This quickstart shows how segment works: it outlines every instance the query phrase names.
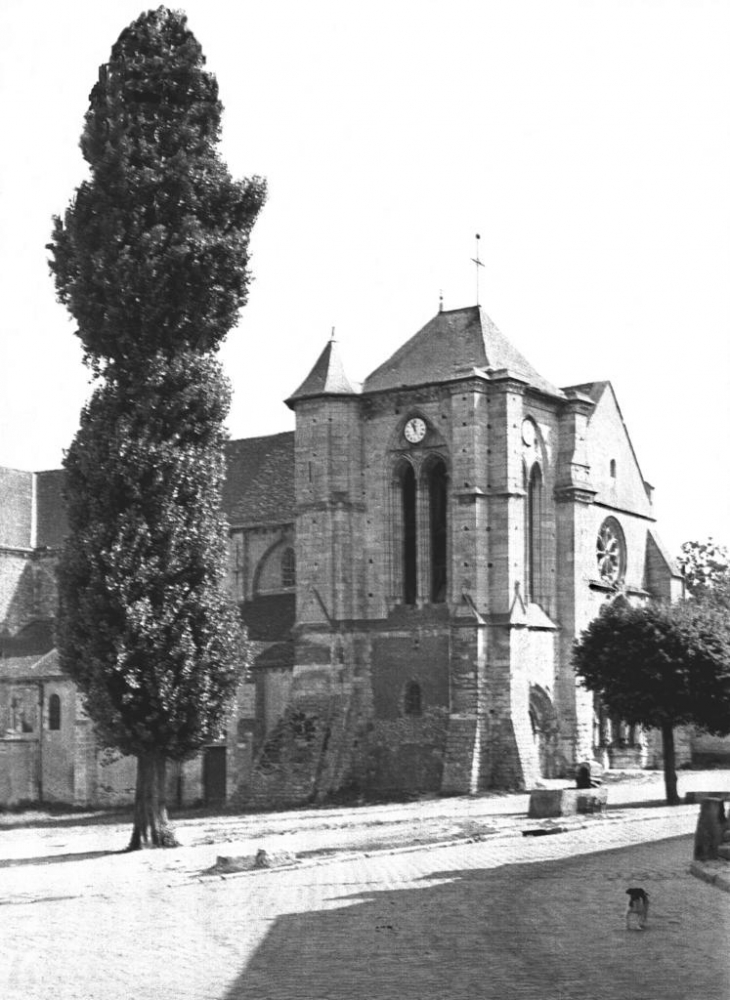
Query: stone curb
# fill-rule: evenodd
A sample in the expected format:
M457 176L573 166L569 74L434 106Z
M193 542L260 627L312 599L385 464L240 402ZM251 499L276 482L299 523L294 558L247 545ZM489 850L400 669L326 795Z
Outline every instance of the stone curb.
M730 893L730 867L726 863L693 861L690 865L690 873L697 878L710 884L727 893Z
M498 840L522 838L524 832L522 826L479 835L468 837L455 837L445 840L394 847L373 848L369 850L338 851L335 847L324 856L314 857L298 857L293 863L267 868L262 868L231 872L213 872L203 871L191 876L190 881L200 881L204 879L227 879L265 875L287 870L317 867L341 861L345 862L377 856L392 856L406 854L424 850L439 849ZM644 815L596 818L596 823L600 825L607 823L634 823L655 820L661 817ZM553 830L548 827L548 832L559 834L586 829L594 824L589 820L560 826Z

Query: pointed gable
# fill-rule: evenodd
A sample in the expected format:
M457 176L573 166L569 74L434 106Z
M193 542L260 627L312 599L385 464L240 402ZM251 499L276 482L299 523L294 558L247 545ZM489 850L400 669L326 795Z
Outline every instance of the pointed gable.
M619 509L653 518L651 499L651 487L645 482L626 426L611 383L602 381L570 387L566 392L575 390L587 395L596 403L588 421L586 442L592 485L597 491L595 501Z
M366 379L363 388L365 392L389 390L406 386L453 381L477 370L486 377L507 373L514 375L539 390L554 396L563 397L561 391L543 378L501 332L480 306L474 306L461 309L440 312Z
M346 376L335 340L330 340L327 344L307 377L299 387L286 401L289 406L296 400L326 395L355 395L355 390Z

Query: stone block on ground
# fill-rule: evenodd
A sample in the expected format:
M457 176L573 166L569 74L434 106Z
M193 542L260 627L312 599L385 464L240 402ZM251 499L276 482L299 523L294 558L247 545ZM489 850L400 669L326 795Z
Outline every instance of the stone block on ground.
M528 818L547 818L599 812L605 811L607 800L608 789L602 786L588 789L578 789L570 787L561 789L535 789L530 792Z
M730 790L722 791L689 791L685 793L684 799L686 804L692 804L699 803L704 800L710 798L714 798L726 801L730 801Z
M728 825L725 815L723 799L717 798L706 798L700 802L700 810L696 828L694 846L694 859L698 861L713 860L719 858L719 849L723 842L723 837Z
M535 789L530 792L528 818L547 818L560 816L573 815L577 812L577 804L576 797L572 793L576 790L569 788L562 789Z
M606 811L608 792L608 788L604 786L588 789L574 790L577 802L577 812L582 814L602 813Z
M209 870L211 874L230 874L249 871L294 865L297 861L296 855L284 851L276 852L270 852L260 848L256 855L230 856L219 855L213 868Z

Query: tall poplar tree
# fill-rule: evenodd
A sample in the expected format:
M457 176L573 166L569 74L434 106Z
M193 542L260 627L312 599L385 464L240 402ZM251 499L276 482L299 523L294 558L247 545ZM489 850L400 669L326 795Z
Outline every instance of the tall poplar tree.
M91 93L80 145L91 176L81 184L63 218L55 218L50 262L59 298L72 313L96 387L65 460L69 531L59 565L58 644L63 667L77 683L102 742L137 757L138 765L132 848L174 844L165 803L166 761L187 759L218 734L245 655L239 625L224 590L225 526L221 511L224 429L230 393L214 355L245 304L249 282L248 251L251 230L266 195L261 179L234 181L217 153L222 109L215 77L204 69L205 58L182 13L162 8L141 15L120 36Z

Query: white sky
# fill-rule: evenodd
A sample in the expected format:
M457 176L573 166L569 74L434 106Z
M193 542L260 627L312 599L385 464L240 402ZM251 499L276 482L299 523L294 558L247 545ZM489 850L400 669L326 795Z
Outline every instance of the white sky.
M730 346L730 3L698 0L370 0L366 3L319 0L192 0L184 7L218 82L225 107L223 153L234 176L264 175L270 194L252 240L255 283L240 325L229 337L222 356L235 391L229 426L234 438L292 429L294 417L281 401L304 379L335 325L348 376L360 381L436 313L441 288L447 310L475 303L474 233L481 233L481 301L494 321L546 378L561 386L602 379L612 380L645 477L653 484L660 531L672 554L685 539L707 537L730 543ZM139 0L3 1L0 7L0 109L4 140L0 160L0 299L4 328L0 342L0 465L36 470L58 467L77 426L89 382L72 322L56 300L46 261L52 214L63 212L86 169L77 145L90 90L120 31L144 9Z

